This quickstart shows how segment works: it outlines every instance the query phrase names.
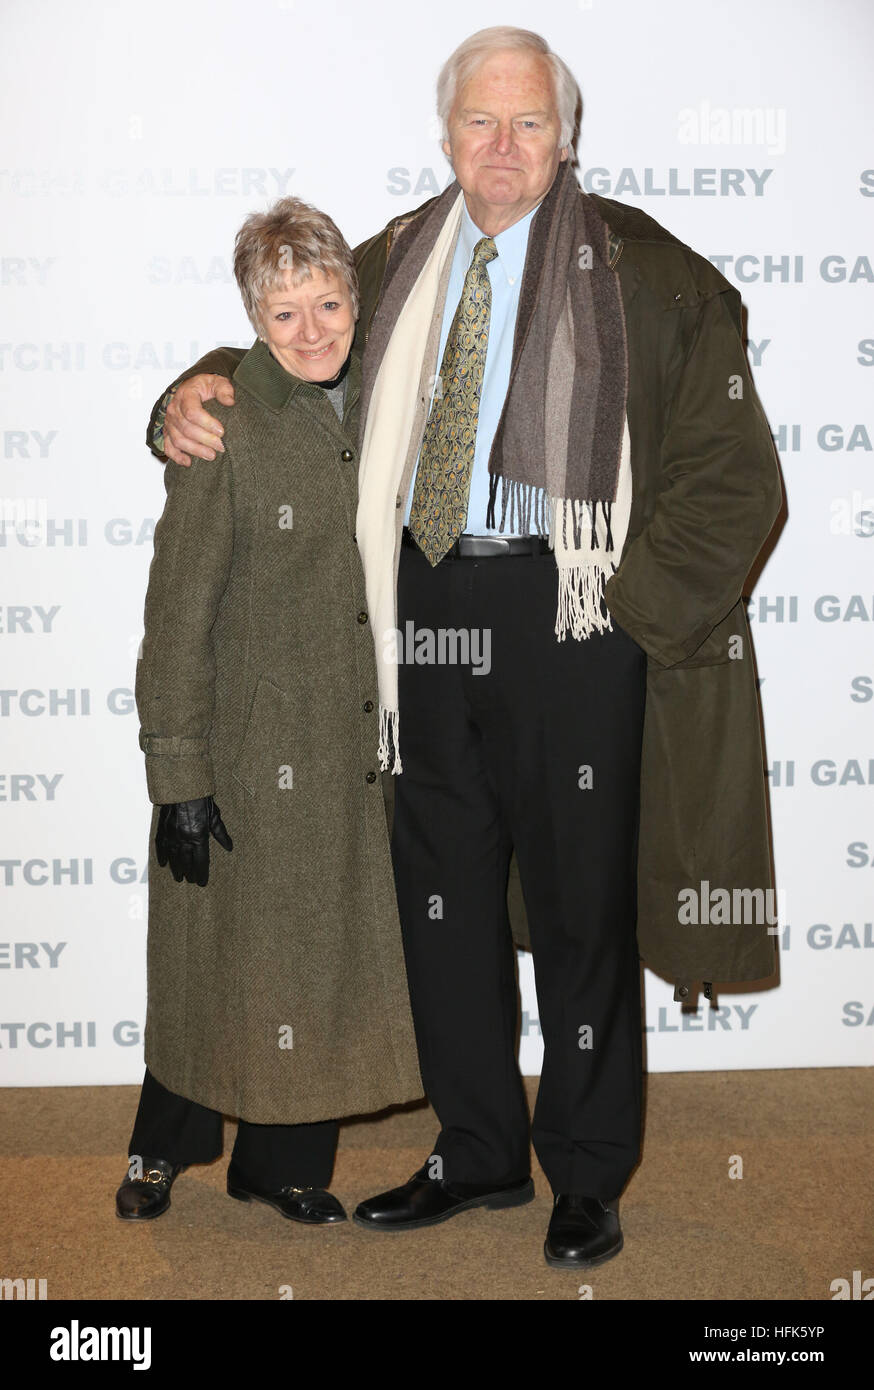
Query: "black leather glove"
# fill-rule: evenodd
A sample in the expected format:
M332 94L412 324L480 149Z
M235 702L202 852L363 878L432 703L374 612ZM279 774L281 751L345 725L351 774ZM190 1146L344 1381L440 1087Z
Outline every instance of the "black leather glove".
M206 886L209 873L209 838L211 834L226 851L232 851L233 843L222 821L219 809L211 796L160 806L155 842L157 859L160 866L169 865L175 880Z

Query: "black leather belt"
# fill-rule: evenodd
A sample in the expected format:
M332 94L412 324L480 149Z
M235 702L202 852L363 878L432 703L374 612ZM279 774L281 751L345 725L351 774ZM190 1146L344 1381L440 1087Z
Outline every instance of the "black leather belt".
M549 538L534 535L527 537L476 536L463 534L453 545L444 558L448 559L471 558L493 558L518 555L537 556L550 553ZM402 544L406 547L420 550L406 525L402 533Z

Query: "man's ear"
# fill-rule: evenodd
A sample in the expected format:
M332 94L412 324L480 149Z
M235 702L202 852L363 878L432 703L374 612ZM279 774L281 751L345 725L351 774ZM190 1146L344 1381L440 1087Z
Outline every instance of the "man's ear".
M445 156L450 163L452 163L451 152L451 146L449 140L443 140L441 147Z
M567 160L569 155L569 148L570 147L566 146L562 148L560 155L560 162L563 162Z

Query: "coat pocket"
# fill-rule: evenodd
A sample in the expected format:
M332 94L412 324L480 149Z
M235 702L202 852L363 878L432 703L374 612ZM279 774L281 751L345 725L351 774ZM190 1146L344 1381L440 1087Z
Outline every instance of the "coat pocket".
M283 756L282 737L285 721L287 699L285 693L264 677L259 677L242 744L231 771L234 778L253 797L277 785L279 770L286 760Z
M678 670L719 665L738 660L749 660L751 651L751 642L744 604L741 598L721 622L717 624L697 649L688 657L666 668L651 660L651 667L658 671L665 670Z

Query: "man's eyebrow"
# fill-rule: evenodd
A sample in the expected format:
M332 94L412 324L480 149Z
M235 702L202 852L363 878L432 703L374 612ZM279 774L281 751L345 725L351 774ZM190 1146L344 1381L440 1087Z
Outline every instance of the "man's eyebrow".
M495 114L479 108L461 108L461 116L474 115L482 115L491 116ZM546 110L534 110L536 111L520 112L514 114L514 119L535 116L548 116L550 113Z

